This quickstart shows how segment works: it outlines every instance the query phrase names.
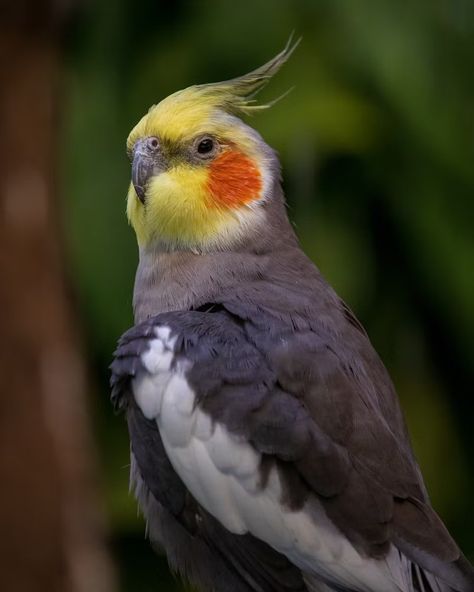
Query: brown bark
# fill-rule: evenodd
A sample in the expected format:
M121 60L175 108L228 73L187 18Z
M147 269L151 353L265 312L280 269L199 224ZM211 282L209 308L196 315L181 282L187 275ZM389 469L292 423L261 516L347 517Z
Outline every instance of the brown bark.
M18 592L107 592L112 589L112 569L103 542L103 528L93 476L92 448L88 428L85 372L63 270L55 190L58 48L57 33L63 14L61 2L13 3L0 6L0 394L0 589Z

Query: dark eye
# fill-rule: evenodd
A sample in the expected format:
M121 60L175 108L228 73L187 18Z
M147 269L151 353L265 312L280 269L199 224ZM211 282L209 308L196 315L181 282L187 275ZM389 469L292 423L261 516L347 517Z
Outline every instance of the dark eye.
M202 155L206 155L213 151L214 147L214 141L210 138L203 138L198 144L197 149L198 153Z

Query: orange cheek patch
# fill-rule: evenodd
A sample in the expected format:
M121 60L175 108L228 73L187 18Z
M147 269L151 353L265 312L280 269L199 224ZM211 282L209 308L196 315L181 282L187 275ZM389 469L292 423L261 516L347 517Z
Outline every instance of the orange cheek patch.
M228 150L213 161L210 166L208 184L208 191L212 198L214 204L231 208L236 208L257 198L262 188L262 181L260 172L252 160L240 152L232 150Z

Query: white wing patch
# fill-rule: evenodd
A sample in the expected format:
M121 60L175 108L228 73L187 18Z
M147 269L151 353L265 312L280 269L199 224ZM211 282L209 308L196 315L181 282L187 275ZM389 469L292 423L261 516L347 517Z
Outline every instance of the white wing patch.
M215 423L195 405L195 395L185 377L190 363L180 360L174 362L174 351L176 340L168 327L155 328L156 339L151 340L149 349L142 355L142 362L147 372L132 381L133 392L137 403L146 418L156 420L165 449L174 468L192 494L202 506L230 531L236 534L250 533L285 555L306 574L320 575L343 586L362 592L408 592L405 570L401 568L398 552L394 547L384 561L363 557L329 520L321 505L315 498L310 500L302 510L292 511L282 505L282 488L277 471L271 470L264 488L261 487L260 467L261 457L247 442L228 432L223 425Z

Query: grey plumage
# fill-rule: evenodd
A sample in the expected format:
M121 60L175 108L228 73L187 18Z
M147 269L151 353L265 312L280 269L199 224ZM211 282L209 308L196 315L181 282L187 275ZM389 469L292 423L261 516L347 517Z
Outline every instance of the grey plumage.
M260 456L259 488L265 492L270 471L277 471L282 485L281 508L296 512L310 507L313 502L321 506L340 535L350 541L362 557L394 561L404 583L399 592L471 592L474 588L473 571L430 505L390 378L357 319L326 282L301 250L287 217L279 181L278 162L272 150L261 144L274 175L271 196L259 203L265 223L252 228L229 249L193 252L155 242L141 249L135 288L134 305L137 325L121 338L112 367L112 398L115 406L126 411L132 447L132 479L140 505L147 518L150 538L165 549L171 566L204 591L251 592L361 592L367 588L346 587L324 569L310 574L271 546L251 534L233 534L196 500L171 463L155 420L146 419L136 402L131 381L147 374L142 358L156 337L156 327L169 327L174 340L172 367L184 364L186 380L196 395L195 404L216 425L220 425L239 440L248 443Z

